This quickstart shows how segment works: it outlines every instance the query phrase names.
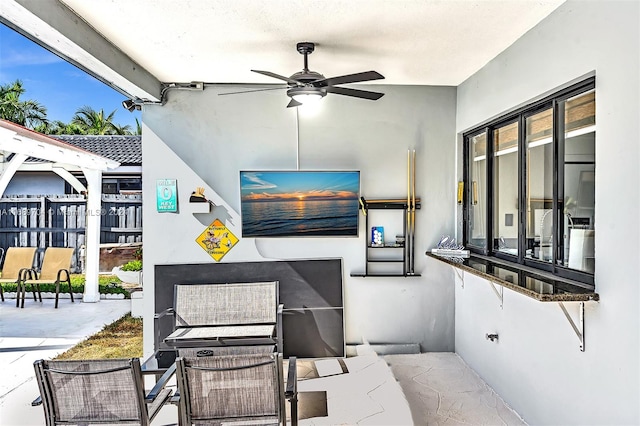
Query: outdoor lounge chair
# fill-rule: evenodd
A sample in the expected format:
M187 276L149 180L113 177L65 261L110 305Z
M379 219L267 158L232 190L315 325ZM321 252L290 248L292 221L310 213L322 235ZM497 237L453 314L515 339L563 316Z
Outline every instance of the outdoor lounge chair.
M4 301L4 295L2 287L2 284L17 284L16 295L16 307L19 307L20 282L26 272L32 269L34 258L36 251L36 247L9 247L6 253L6 258L2 270L2 274L0 280L0 296L2 301Z
M181 357L176 360L177 381L179 396L179 407L180 425L207 424L243 425L270 424L280 424L286 426L286 413L285 400L289 400L291 407L291 426L297 426L297 392L296 357L290 357L286 386L285 390L281 354L265 354L193 357Z
M171 314L174 319L173 332L163 340L166 345L173 348L201 347L208 348L226 346L264 345L269 348L266 352L272 352L275 344L277 352L282 353L282 316L283 306L279 304L278 281L266 282L237 283L223 284L178 284L174 286L174 306L156 315L156 320ZM159 349L159 336L156 336L156 349Z
M46 426L62 425L80 425L100 423L117 424L133 424L147 426L171 396L172 390L163 388L175 369L168 371L157 383L149 394L145 394L139 358L125 359L75 360L55 361L40 360L33 363L41 396L32 403L33 406L43 404Z
M74 302L72 289L70 279L70 270L74 248L68 248L48 247L45 251L40 273L38 274L34 269L27 273L29 277L22 281L22 288L21 307L23 308L27 285L31 285L34 292L34 301L35 299L35 288L37 288L39 298L41 302L40 284L55 284L55 308L58 307L60 284L64 282L68 284L71 300L71 302Z

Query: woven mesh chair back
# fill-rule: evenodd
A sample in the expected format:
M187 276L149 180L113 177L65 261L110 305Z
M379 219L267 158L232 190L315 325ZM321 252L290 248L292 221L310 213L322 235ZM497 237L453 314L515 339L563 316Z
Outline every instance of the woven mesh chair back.
M175 298L174 305L177 326L226 325L275 323L277 316L277 282L253 282L251 283L214 284L179 284L175 286Z
M20 270L24 268L32 269L36 248L34 247L11 247L7 249L5 261L3 266L1 280L8 280L17 281Z
M255 355L218 356L189 358L179 358L182 364L178 368L179 373L178 384L181 396L186 396L185 406L191 420L195 425L200 421L216 419L271 420L276 424L280 416L280 396L278 369L276 363L278 358L273 354Z
M70 269L74 250L73 248L48 247L45 251L39 279L42 280L48 280L55 281L59 270L63 269L68 270Z
M139 360L135 359L116 359L110 360L103 359L99 360L57 361L41 360L41 383L50 394L42 396L45 403L45 414L48 408L56 421L47 424L72 424L95 423L126 424L147 424L148 421L141 380L135 378L141 377ZM38 376L38 363L36 363L36 371Z

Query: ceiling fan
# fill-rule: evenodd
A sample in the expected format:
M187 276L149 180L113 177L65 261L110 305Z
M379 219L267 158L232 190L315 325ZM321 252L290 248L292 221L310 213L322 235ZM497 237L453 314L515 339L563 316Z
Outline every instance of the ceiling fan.
M315 44L311 42L301 42L297 44L297 51L304 56L304 67L302 71L297 72L289 77L283 76L269 71L255 70L251 71L287 82L287 86L278 89L287 89L287 95L292 99L286 107L296 107L310 101L315 101L321 99L329 93L371 100L376 100L385 95L382 93L362 90L342 87L336 87L337 85L368 81L380 79L384 79L384 76L375 71L370 71L334 77L326 78L320 73L308 69L308 55L312 53L315 48ZM245 93L250 91L241 92L225 93L226 94ZM257 91L274 89L258 89Z

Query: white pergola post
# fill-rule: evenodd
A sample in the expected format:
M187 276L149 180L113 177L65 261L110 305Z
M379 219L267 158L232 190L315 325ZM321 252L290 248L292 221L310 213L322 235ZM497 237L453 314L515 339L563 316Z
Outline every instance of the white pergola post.
M100 220L102 216L102 171L93 169L83 169L84 176L87 178L87 214L85 244L85 278L83 302L100 302L100 294L98 286L98 272L100 272Z
M96 302L100 301L98 276L99 272L99 247L100 241L101 211L101 188L102 174L101 170L91 169L82 169L87 181L87 208L85 242L85 286L83 298L83 302Z

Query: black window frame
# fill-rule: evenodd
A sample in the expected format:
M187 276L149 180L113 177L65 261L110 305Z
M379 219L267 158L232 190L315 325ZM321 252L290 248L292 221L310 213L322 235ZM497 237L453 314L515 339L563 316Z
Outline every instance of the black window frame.
M463 243L470 252L496 258L513 263L515 267L521 265L552 273L560 277L594 285L594 274L570 268L557 264L556 260L559 256L560 245L557 238L553 238L552 254L552 262L526 258L526 236L527 228L526 183L526 118L547 109L552 108L553 132L552 130L553 168L552 234L556 236L560 220L560 200L563 200L563 177L564 171L560 170L564 156L564 144L558 142L564 138L564 102L568 99L595 89L595 76L572 85L520 108L511 111L471 129L463 134L463 178L465 191L463 193L463 223L462 227ZM518 244L517 256L495 250L494 217L494 130L514 122L518 122ZM468 230L470 217L468 200L472 197L472 184L469 174L470 167L469 160L471 138L486 132L486 210L486 235L485 248L482 249L476 245L470 245L468 239Z

